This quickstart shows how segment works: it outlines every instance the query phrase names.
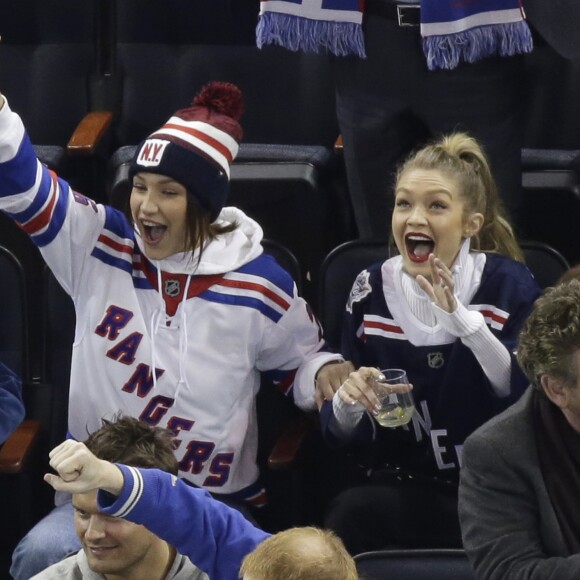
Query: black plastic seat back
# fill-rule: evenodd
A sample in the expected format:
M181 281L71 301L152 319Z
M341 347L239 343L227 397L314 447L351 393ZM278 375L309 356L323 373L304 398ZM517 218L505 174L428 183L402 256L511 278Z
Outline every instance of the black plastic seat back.
M464 551L459 549L419 549L415 550L386 550L362 553L354 557L359 576L363 580L473 580L474 578L469 562Z
M524 193L524 201L520 223L523 237L549 244L557 250L572 264L580 262L580 246L576 243L575 236L580 220L580 150L524 149L522 153L522 185Z
M353 240L345 243L333 249L325 258L322 264L320 280L319 317L323 327L325 337L335 350L340 351L341 341L342 323L346 305L353 283L360 272L374 263L384 261L388 256L388 243L384 241Z
M113 3L113 71L119 83L120 99L116 129L117 146L134 145L159 126L175 111L188 105L203 85L211 81L233 82L241 88L245 105L241 121L246 143L267 143L332 146L339 132L335 114L332 68L328 56L298 51L294 52L272 46L259 50L254 43L259 3L254 0L213 0L209 2L188 2L180 0L124 0Z
M526 264L542 289L554 285L565 272L569 269L570 265L563 255L554 248L545 243L534 241L522 241L520 245L524 253Z
M294 53L274 46L260 50L254 46L241 46L196 44L140 43L119 41L116 46L116 73L120 86L121 101L115 135L118 146L138 143L169 118L173 112L188 105L204 84L214 80L232 82L238 85L242 91L244 100L244 112L241 119L245 143L267 143L305 145L323 145L331 149L338 134L330 66L321 55Z
M25 381L29 380L30 376L28 361L29 356L28 347L28 325L27 321L28 315L26 295L26 285L23 267L15 255L9 250L0 246L0 360L21 377Z
M42 2L35 0L3 0L0 4L0 33L2 41L0 45L0 85L12 108L22 116L33 144L65 147L76 125L90 109L90 77L96 70L96 28L96 3L92 0L46 0Z

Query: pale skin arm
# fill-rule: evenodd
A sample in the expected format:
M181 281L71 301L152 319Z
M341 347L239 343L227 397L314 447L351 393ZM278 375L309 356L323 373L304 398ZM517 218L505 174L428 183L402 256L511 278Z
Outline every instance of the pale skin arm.
M67 440L52 450L49 455L50 459L50 465L59 475L45 474L44 480L56 490L71 493L86 493L94 490L101 489L115 496L119 495L123 489L124 480L121 470L114 464L97 458L83 443L71 440Z

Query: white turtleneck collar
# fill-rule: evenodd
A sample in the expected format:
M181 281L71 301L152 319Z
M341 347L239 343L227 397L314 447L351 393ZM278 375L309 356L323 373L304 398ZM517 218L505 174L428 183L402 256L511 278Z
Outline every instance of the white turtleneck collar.
M418 322L422 325L424 330L430 328L432 332L438 332L438 327L430 298L422 291L415 278L404 271L402 258L400 255L386 261L383 265L383 289L392 313L401 323L403 327L407 326L406 321L412 325ZM480 283L482 270L486 259L484 253L470 252L470 238L466 238L451 269L454 282L454 289L457 300L465 305L469 304Z

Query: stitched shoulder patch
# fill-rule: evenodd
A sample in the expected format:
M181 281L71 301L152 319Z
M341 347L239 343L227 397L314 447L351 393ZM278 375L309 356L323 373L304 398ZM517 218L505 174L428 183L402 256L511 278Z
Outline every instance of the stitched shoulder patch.
M365 298L369 294L371 293L372 289L369 283L370 273L366 270L365 270L359 274L356 279L353 286L347 302L346 308L349 313L352 313L352 309L353 303L358 302Z

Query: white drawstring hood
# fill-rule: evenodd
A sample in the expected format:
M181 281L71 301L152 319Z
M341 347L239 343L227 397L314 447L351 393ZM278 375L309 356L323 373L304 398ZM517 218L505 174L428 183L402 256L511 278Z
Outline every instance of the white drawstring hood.
M179 380L173 397L175 406L180 391L184 385L189 388L186 371L188 338L187 331L187 310L185 305L193 276L222 274L235 270L259 256L263 251L260 243L263 238L263 232L259 224L235 207L228 207L223 209L218 218L217 223L239 223L238 228L232 232L222 235L206 244L199 262L199 249L192 252L182 252L158 261L149 260L157 269L157 292L158 307L154 312L150 320L151 365L154 390L157 386L157 375L156 371L157 353L156 343L160 331L179 331ZM167 314L162 277L162 272L174 274L185 274L187 277L181 302L174 316ZM136 227L136 239L141 252L145 255L140 235ZM179 314L179 321L174 321Z

